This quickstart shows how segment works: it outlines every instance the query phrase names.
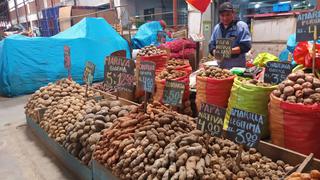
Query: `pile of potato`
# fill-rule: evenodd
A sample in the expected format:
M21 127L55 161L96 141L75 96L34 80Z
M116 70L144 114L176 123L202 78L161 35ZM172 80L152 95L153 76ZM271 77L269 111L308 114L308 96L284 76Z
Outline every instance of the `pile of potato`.
M39 109L46 108L50 107L52 105L56 105L58 101L62 99L63 97L72 96L76 96L78 97L85 96L85 88L74 82L67 79L63 79L61 80L60 80L55 83L50 83L46 86L42 87L33 94L32 94L27 103L25 107L25 114L30 117L37 121L37 112ZM89 90L88 93L88 97L98 96L100 94L95 94L94 92Z
M174 68L183 66L187 65L188 62L186 61L185 60L172 58L173 59L170 59L167 63L167 68L170 69L174 69Z
M290 176L285 179L286 180L320 180L320 172L317 170L313 170L309 173L300 173L296 172L291 174Z
M261 87L269 87L273 86L271 84L262 82L255 79L249 79L241 78L240 80L244 83L245 83Z
M320 80L317 78L312 74L307 74L302 71L298 71L295 73L290 74L286 80L278 85L278 89L273 91L273 95L280 98L284 101L292 103L302 103L306 105L311 105L315 103L320 103Z
M167 80L173 80L181 77L186 76L186 72L172 69L165 69L167 70L163 70L157 77L157 79L164 80L164 79Z
M127 106L129 105L122 106L120 101L102 100L98 102L92 101L87 102L84 108L85 114L82 119L78 119L75 123L69 124L65 127L67 136L62 144L72 155L79 158L84 164L88 164L90 162L95 145L100 138L100 133L103 129L107 129L112 126L114 122L118 117L122 117L126 115L133 110L135 110L136 106Z
M112 170L114 174L122 179L141 179L145 171L145 167L152 165L155 161L161 157L167 144L171 143L171 140L182 134L189 132L195 128L195 124L193 119L185 115L181 115L158 103L148 105L146 113L142 112L130 113L129 116L119 118L109 130L103 130L101 139L96 146L96 149L94 153L94 159Z
M199 71L198 76L205 77L207 77L217 79L225 79L230 77L234 75L230 72L230 71L226 69L222 69L218 67L212 66L204 66L204 68L200 70L200 73Z
M138 52L137 56L152 56L166 54L166 51L158 48L156 46L152 45L148 46L146 46L140 49L139 54Z

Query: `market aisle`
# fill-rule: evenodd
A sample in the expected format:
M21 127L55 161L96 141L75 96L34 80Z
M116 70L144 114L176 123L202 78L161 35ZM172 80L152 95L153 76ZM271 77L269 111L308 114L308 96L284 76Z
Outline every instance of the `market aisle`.
M12 98L6 98L0 97L0 176L2 180L56 180L73 179L71 175L66 170L62 168L60 163L52 155L38 140L26 126L24 111L24 106L27 100L28 96L22 96L24 97Z

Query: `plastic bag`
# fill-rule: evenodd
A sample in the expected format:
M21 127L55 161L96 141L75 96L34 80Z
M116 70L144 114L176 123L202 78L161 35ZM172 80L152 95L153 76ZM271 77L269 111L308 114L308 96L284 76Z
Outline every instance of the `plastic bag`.
M260 137L265 138L269 136L268 110L269 97L271 92L275 89L276 89L276 86L266 87L261 87L246 83L242 83L239 77L236 77L235 79L232 87L230 96L228 106L224 123L224 129L227 129L230 117L230 113L233 107L234 108L235 108L254 113L262 115L266 117L267 122L264 122L264 126L262 130L262 136Z
M315 157L320 158L320 130L319 132L320 124L320 104L308 105L299 104L295 104L284 102L279 99L271 94L270 96L269 113L270 126L272 143L307 155L311 153L315 153Z
M304 42L299 42L297 46L294 51L294 59L297 64L300 64L305 66L306 67L312 67L312 48L313 44L312 43ZM318 54L316 57L316 68L319 69L320 67L320 58ZM320 51L320 44L316 44L317 53L318 52Z
M291 34L288 39L287 44L287 49L292 53L293 53L295 48L297 45L296 38L296 34L294 33L295 34Z
M268 63L266 62L275 61L279 61L279 58L269 53L260 53L254 60L253 64L256 66L262 67L266 67L264 66Z

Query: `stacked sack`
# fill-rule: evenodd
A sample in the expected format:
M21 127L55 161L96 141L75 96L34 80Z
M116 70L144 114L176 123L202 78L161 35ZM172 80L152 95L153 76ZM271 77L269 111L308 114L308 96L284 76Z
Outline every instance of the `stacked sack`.
M196 96L196 103L198 111L200 110L201 103L207 103L226 108L228 104L228 101L233 83L235 76L233 76L229 70L223 69L217 67L211 66L204 66L204 69L201 69L197 76L196 81L197 81L196 86L197 95Z
M170 49L170 58L180 58L187 59L195 54L196 45L197 44L192 41L187 39L178 39L171 41L164 44L159 47L161 47L165 48Z
M277 87L271 85L267 83L260 82L256 80L252 79L247 79L239 77L236 77L232 87L225 119L224 124L224 128L227 129L228 124L230 117L230 115L232 108L235 108L265 116L268 120L268 109L269 97L271 93ZM264 122L264 126L262 129L262 138L269 137L269 126L268 122Z
M316 158L320 158L320 143L319 139L320 133L319 129L320 127L320 80L312 74L307 74L302 71L298 71L295 73L290 74L286 80L278 85L278 89L273 91L274 92L270 95L269 116L271 135L272 142L277 145L297 151L304 154L314 153Z

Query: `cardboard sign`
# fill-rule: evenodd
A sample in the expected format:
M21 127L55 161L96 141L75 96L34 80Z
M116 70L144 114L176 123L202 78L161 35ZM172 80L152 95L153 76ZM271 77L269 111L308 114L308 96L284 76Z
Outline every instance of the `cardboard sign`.
M285 80L290 73L292 72L292 68L291 64L283 62L269 62L266 64L266 68L264 76L264 81L265 83L278 84Z
M218 59L222 59L229 58L231 57L232 47L232 39L224 38L219 38L221 39L217 39L216 43L215 56Z
M262 128L265 122L265 116L254 113L244 111L239 109L233 108L231 111L230 118L227 130L227 134L228 138L238 144L243 145L249 148L256 147L257 147L258 144L260 140Z
M296 41L298 42L305 41L314 40L314 33L315 27L314 29L315 25L319 31L320 27L320 11L312 11L314 12L310 12L298 15L297 19L296 34ZM319 39L320 37L319 35L317 35L317 39Z
M87 61L86 64L84 72L83 77L84 82L86 82L86 84L90 85L92 84L95 70L95 64L91 63L93 62Z
M105 62L104 81L105 85L111 87L120 91L132 92L134 88L134 83L133 85L134 79L134 68L135 66L134 61L125 58L114 56L110 56L108 57L107 57Z
M205 40L205 38L203 34L190 34L191 39L195 42L201 42Z
M166 32L164 31L158 31L157 34L157 41L161 44L166 43Z
M142 61L140 65L139 78L139 83L143 90L147 92L153 93L154 89L155 73L155 68L156 66L154 62L146 61Z
M177 106L181 107L182 105L182 101L185 88L185 83L181 82L174 81L168 80L166 80L166 82L163 94L163 102L164 104L168 104L173 106Z
M201 106L200 111L198 115L197 125L197 129L201 130L213 136L221 137L222 136L224 120L226 112L226 109L217 106L204 103L202 103Z
M69 70L71 66L70 55L70 47L68 46L64 46L64 67Z

